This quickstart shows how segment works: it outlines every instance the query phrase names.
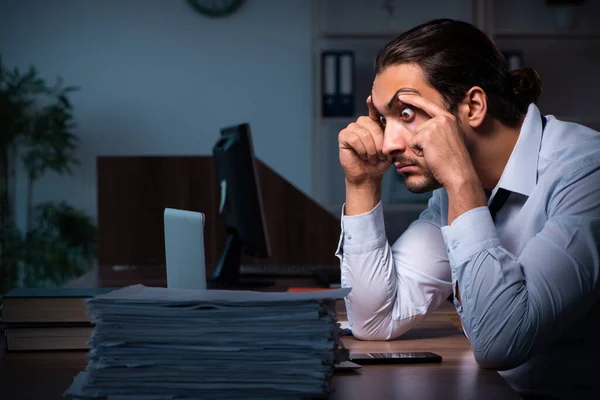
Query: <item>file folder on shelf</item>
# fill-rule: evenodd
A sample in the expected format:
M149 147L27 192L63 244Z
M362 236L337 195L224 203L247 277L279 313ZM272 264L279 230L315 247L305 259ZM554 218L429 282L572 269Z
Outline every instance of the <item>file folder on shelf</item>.
M338 53L339 71L339 79L338 108L339 106L338 116L354 116L355 112L354 108L354 56L353 52L346 51Z
M321 72L322 80L322 117L354 116L355 111L354 100L354 53L351 51L324 51L321 56L322 64Z

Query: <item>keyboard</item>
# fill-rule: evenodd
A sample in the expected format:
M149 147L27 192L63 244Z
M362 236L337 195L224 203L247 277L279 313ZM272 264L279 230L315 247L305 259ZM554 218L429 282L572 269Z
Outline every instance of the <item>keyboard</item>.
M259 276L282 277L313 277L322 270L327 269L333 269L323 265L313 264L244 264L240 266L240 275L247 276Z

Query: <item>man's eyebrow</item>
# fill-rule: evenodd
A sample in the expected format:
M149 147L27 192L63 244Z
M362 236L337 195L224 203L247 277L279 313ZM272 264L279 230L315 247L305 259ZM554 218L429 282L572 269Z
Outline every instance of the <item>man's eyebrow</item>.
M397 99L399 94L406 93L411 93L419 95L421 94L415 89L409 88L400 88L393 96L390 100L387 105L386 104L387 109L391 109Z
M386 106L387 109L391 109L397 99L398 95L404 93L411 93L415 94L420 95L419 91L415 89L406 87L398 89ZM376 108L374 104L373 105L373 106L379 115L383 114Z

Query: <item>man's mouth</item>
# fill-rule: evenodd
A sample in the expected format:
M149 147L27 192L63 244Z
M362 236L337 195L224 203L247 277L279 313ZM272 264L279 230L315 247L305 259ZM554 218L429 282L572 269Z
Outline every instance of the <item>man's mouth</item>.
M397 162L393 164L398 170L403 168L414 167L418 165L414 164L406 164Z
M403 160L404 162L400 161L393 162L397 172L404 175L417 172L418 164L409 162L405 162L408 161L408 160Z

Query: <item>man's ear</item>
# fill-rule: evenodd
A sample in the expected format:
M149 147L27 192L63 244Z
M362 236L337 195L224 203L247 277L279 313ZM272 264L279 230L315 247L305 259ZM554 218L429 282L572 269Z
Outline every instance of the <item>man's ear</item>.
M459 110L460 118L463 123L468 123L469 126L474 129L478 128L484 121L487 111L487 98L485 93L481 87L473 86L466 94L459 106Z

